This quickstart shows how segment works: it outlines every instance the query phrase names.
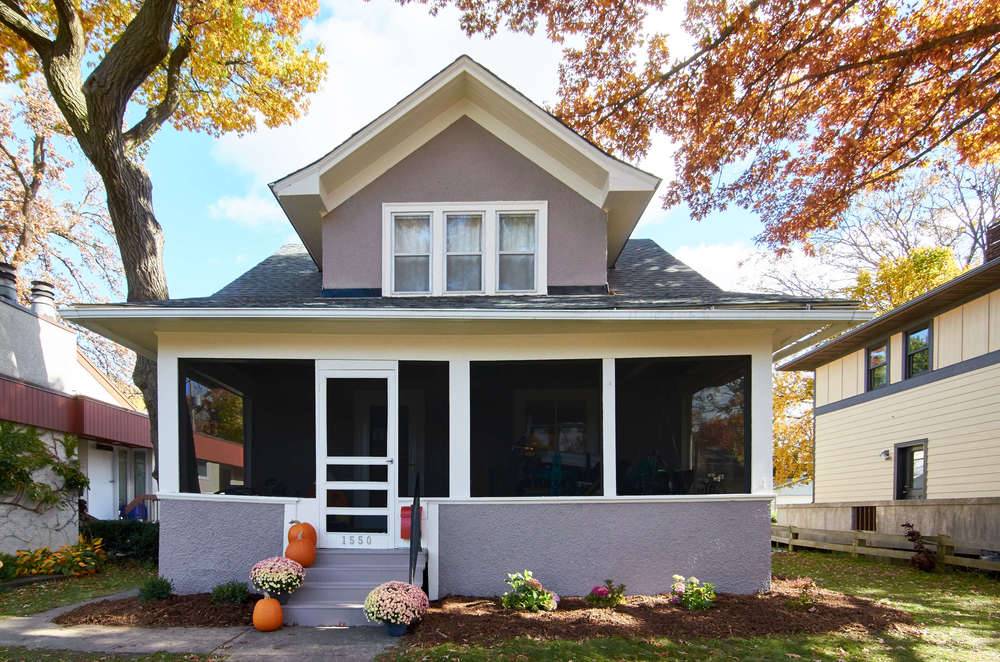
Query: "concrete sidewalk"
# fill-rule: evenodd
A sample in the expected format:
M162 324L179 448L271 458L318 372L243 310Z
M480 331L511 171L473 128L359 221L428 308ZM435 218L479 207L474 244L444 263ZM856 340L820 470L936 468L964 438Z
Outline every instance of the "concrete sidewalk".
M85 625L81 626L61 626L51 622L56 616L76 608L75 604L28 617L0 617L0 646L14 646L32 649L51 649L83 652L129 654L173 653L214 654L230 660L246 660L273 659L369 661L398 642L380 627L318 628L288 627L273 633L260 633L249 627L205 628L150 628ZM104 596L98 600L114 599L136 595L135 590L111 596Z

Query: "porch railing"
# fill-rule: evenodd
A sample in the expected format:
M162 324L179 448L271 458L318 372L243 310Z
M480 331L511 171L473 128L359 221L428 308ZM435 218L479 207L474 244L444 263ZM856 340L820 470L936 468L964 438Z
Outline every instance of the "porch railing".
M421 531L420 527L421 521L420 490L420 476L417 472L415 479L412 507L410 513L410 533L409 556L409 583L414 583L414 577L421 546Z
M158 500L156 494L144 494L136 497L122 508L122 519L133 519L151 522L158 522L159 516Z

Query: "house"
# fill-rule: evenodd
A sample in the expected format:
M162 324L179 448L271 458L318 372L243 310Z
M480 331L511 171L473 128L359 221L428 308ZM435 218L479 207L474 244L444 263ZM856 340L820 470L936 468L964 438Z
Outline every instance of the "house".
M778 522L818 529L874 531L900 535L900 525L909 520L926 535L949 535L972 551L1000 549L1000 233L1000 224L990 228L991 247L984 264L899 307L783 364L779 369L815 371L815 470L814 497L811 504L779 507Z
M58 440L66 434L79 438L79 461L91 484L80 498L91 517L117 519L121 508L156 490L151 474L153 462L148 421L78 349L76 333L59 319L53 303L51 286L41 281L33 281L31 309L18 304L16 274L12 267L0 263L0 420L37 428L55 452L63 453ZM76 542L78 534L78 508L74 506L38 511L0 504L0 551L7 553L46 546L57 547Z
M161 528L160 570L182 591L203 591L228 578L244 579L251 563L279 552L290 519L310 521L319 529L320 564L284 611L297 623L355 622L366 591L407 566L400 508L411 504L419 477L428 590L432 598L448 594L494 595L502 591L505 572L530 568L559 593L580 594L609 576L643 592L667 590L677 571L713 580L724 591L750 593L769 585L769 503L771 499L771 355L796 351L805 335L837 333L868 317L850 302L725 292L650 241L629 238L661 180L600 150L467 56L461 57L328 154L270 186L302 243L285 247L209 297L71 308L66 316L158 360ZM203 494L195 456L199 431L243 445L241 472L221 478L223 495Z

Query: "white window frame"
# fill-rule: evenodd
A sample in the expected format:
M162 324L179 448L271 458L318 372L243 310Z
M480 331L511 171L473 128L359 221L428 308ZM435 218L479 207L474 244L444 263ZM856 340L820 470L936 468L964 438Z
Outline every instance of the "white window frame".
M390 270L394 271L395 257L422 257L426 255L428 259L429 281L429 289L424 291L416 291L396 292L394 280L390 281L393 296L430 296L434 290L434 274L436 267L434 234L435 216L432 212L421 208L409 211L397 210L390 213L388 227L383 230L383 238L388 240L388 248L389 252L388 259ZM425 215L429 216L430 242L429 253L395 253L395 235L394 220L396 216L420 216Z
M444 292L451 295L481 294L485 291L486 279L485 268L486 256L485 252L486 240L485 233L487 222L486 214L479 210L471 209L462 211L446 210L442 212L442 225L444 236L444 253L442 262L444 273ZM447 221L449 216L460 217L464 215L469 216L479 216L481 220L480 231L479 249L478 253L448 251L447 242ZM480 290L447 290L448 264L448 256L474 256L480 256Z
M404 297L423 296L475 296L494 295L515 296L547 294L547 201L490 201L484 202L416 203L382 203L382 291L384 296ZM535 213L536 223L535 270L535 289L527 291L498 290L498 274L499 212ZM431 286L429 292L396 292L394 280L394 215L431 214ZM478 292L449 292L446 288L446 273L447 263L445 214L470 213L482 214L483 222L481 233L482 267L482 290Z

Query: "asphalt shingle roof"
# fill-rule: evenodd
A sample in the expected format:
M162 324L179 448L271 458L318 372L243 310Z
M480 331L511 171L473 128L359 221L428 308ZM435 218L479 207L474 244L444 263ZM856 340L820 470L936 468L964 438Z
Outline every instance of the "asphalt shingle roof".
M447 309L461 308L488 309L655 309L712 307L797 308L808 306L839 307L855 307L855 302L725 291L648 239L628 240L615 268L608 271L610 293L591 295L387 297L323 297L321 274L301 244L288 244L210 296L147 302L134 305L188 308L229 308L233 307Z

